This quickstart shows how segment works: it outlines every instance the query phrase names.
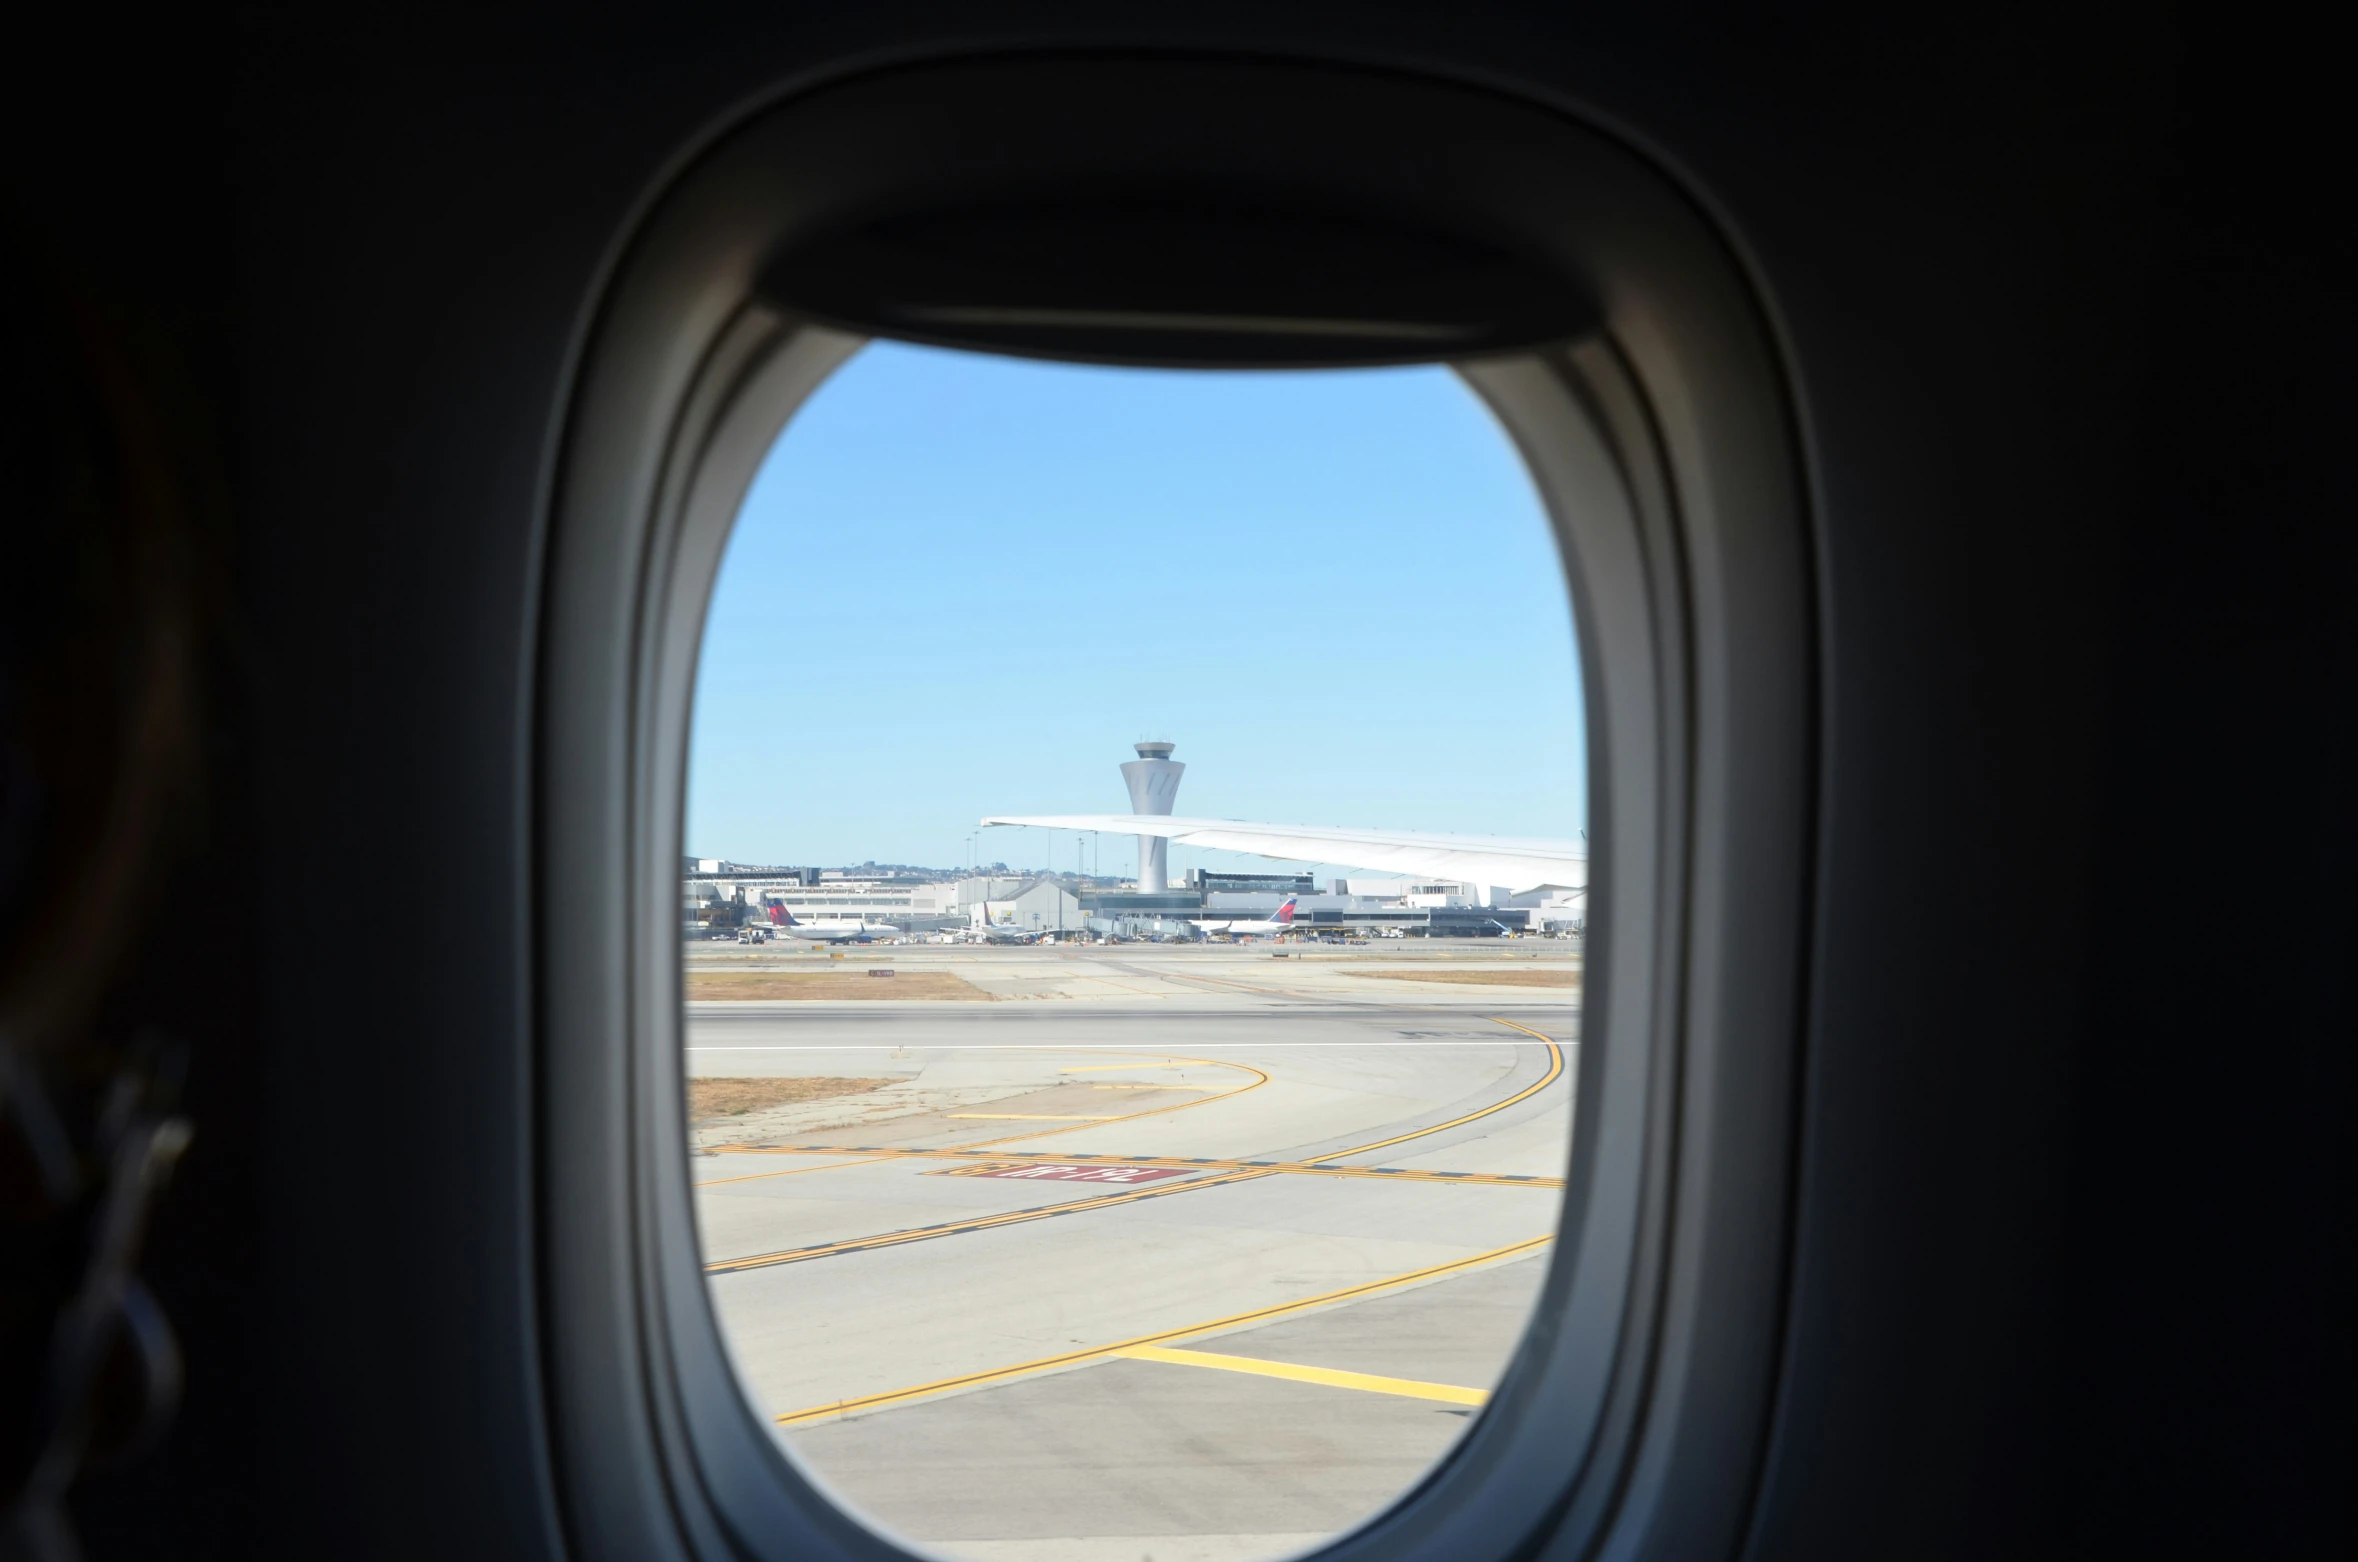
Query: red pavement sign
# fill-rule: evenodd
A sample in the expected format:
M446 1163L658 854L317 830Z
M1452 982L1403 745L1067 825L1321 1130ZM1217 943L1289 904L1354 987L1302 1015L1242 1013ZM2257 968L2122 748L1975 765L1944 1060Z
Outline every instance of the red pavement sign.
M986 1163L982 1165L954 1167L937 1174L1044 1181L1071 1181L1119 1184L1143 1183L1184 1173L1186 1168L1109 1164L1090 1164Z

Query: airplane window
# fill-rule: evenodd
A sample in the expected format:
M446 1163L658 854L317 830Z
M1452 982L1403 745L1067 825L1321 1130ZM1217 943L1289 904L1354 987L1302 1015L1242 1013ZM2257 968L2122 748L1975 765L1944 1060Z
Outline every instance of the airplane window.
M745 1389L796 1464L851 1511L902 1542L964 1562L1248 1562L1306 1551L1382 1512L1451 1452L1509 1369L1551 1256L1567 1171L1587 920L1584 720L1564 574L1533 482L1482 402L1445 367L1267 372L1115 370L874 343L815 391L771 449L737 519L707 616L695 699L686 823L685 1061L698 1238L712 1302ZM856 617L884 632L844 645L795 638L794 603Z

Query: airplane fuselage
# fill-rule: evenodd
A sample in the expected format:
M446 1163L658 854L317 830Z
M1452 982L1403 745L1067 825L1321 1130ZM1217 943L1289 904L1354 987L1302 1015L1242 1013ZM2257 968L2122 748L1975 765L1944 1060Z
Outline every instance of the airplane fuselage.
M862 921L809 923L798 920L790 924L773 925L770 930L774 937L821 943L870 942L876 939L899 936L902 930L889 924Z

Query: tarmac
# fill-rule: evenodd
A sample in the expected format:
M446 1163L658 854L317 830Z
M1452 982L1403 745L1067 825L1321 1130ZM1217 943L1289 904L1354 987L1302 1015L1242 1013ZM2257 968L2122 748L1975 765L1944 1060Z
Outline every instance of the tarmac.
M1256 1562L1308 1550L1374 1517L1448 1455L1510 1363L1553 1250L1569 1148L1579 989L1412 980L1438 972L1530 981L1535 963L1577 980L1577 943L1412 940L1379 947L874 948L849 952L862 968L953 969L997 1002L708 1002L689 1006L691 1074L891 1079L882 1089L697 1126L698 1221L715 1305L750 1399L772 1418L788 1456L834 1497L904 1545L967 1562ZM825 954L691 945L691 969L815 961Z

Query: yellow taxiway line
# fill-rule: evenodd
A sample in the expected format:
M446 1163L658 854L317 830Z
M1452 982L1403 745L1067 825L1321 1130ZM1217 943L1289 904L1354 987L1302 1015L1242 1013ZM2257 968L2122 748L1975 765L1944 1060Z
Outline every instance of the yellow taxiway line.
M1182 1101L1167 1106L1129 1114L1110 1120L1131 1121L1199 1107L1234 1098L1270 1083L1269 1073L1248 1064L1221 1060L1167 1056L1160 1066L1185 1065L1214 1066L1238 1070L1254 1076L1251 1083L1194 1101ZM1078 1124L1074 1127L1026 1132L965 1147L981 1148L1077 1131L1088 1124ZM1117 1056L1123 1055L1113 1049L1105 1049ZM1151 1061L1145 1066L1158 1066Z
M698 1181L692 1185L698 1188L723 1185L750 1180L757 1180L809 1173L860 1165L878 1164L895 1159L908 1158L898 1153L864 1155L856 1160L831 1161L823 1165L798 1167L782 1171L743 1174L736 1176Z
M1033 1114L1011 1113L948 1113L943 1116L950 1120L1102 1122L1123 1120L1123 1114Z
M1060 1201L986 1216L888 1232L863 1237L706 1263L707 1275L727 1274L871 1250L1078 1213L1091 1212L1150 1199L1275 1175L1298 1168L1315 1171L1324 1163L1439 1132L1497 1113L1532 1096L1562 1076L1564 1061L1561 1046L1545 1036L1550 1064L1542 1079L1507 1098L1445 1122L1365 1144L1353 1146L1299 1163L1242 1164L1240 1168L1170 1184ZM1338 1174L1380 1176L1397 1174L1336 1168ZM1498 1021L1517 1029L1529 1029L1506 1021Z
M1135 1113L1075 1119L1075 1127L1024 1132L964 1147L977 1149L1070 1132L1092 1123L1138 1119L1204 1105L1245 1093L1269 1083L1268 1073L1243 1063L1175 1057L1156 1061L1104 1066L1119 1069L1166 1067L1194 1064L1235 1069L1255 1076L1249 1084L1198 1099ZM822 1167L805 1167L783 1172L751 1174L699 1182L693 1186L702 1187L829 1169ZM790 1153L755 1146L714 1146L715 1151L734 1151L742 1153ZM891 1159L926 1153L921 1151L884 1151L874 1159ZM955 1116L996 1116L1013 1117L1019 1114L947 1114ZM1186 1086L1168 1088L1200 1090L1212 1087ZM847 1161L838 1165L867 1164L862 1161ZM1062 1120L1045 1118L1031 1120Z
M776 1424L789 1426L886 1407L951 1390L985 1386L1058 1368L1119 1356L1138 1349L1266 1321L1448 1275L1534 1251L1553 1241L1552 1233L1479 1253L1462 1259L1225 1317L1030 1361L788 1412L775 1417Z
M1260 1359L1156 1346L1139 1346L1111 1352L1115 1357L1207 1368L1336 1387L1473 1406L1484 1405L1489 1397L1487 1391L1444 1384L1328 1369Z
M1003 1212L994 1215L924 1227L903 1229L854 1239L707 1263L704 1271L709 1275L726 1274L881 1248L1089 1210L1097 1210L1198 1188L1268 1176L1268 1171L1234 1172L1193 1181L1132 1189L1122 1192Z

